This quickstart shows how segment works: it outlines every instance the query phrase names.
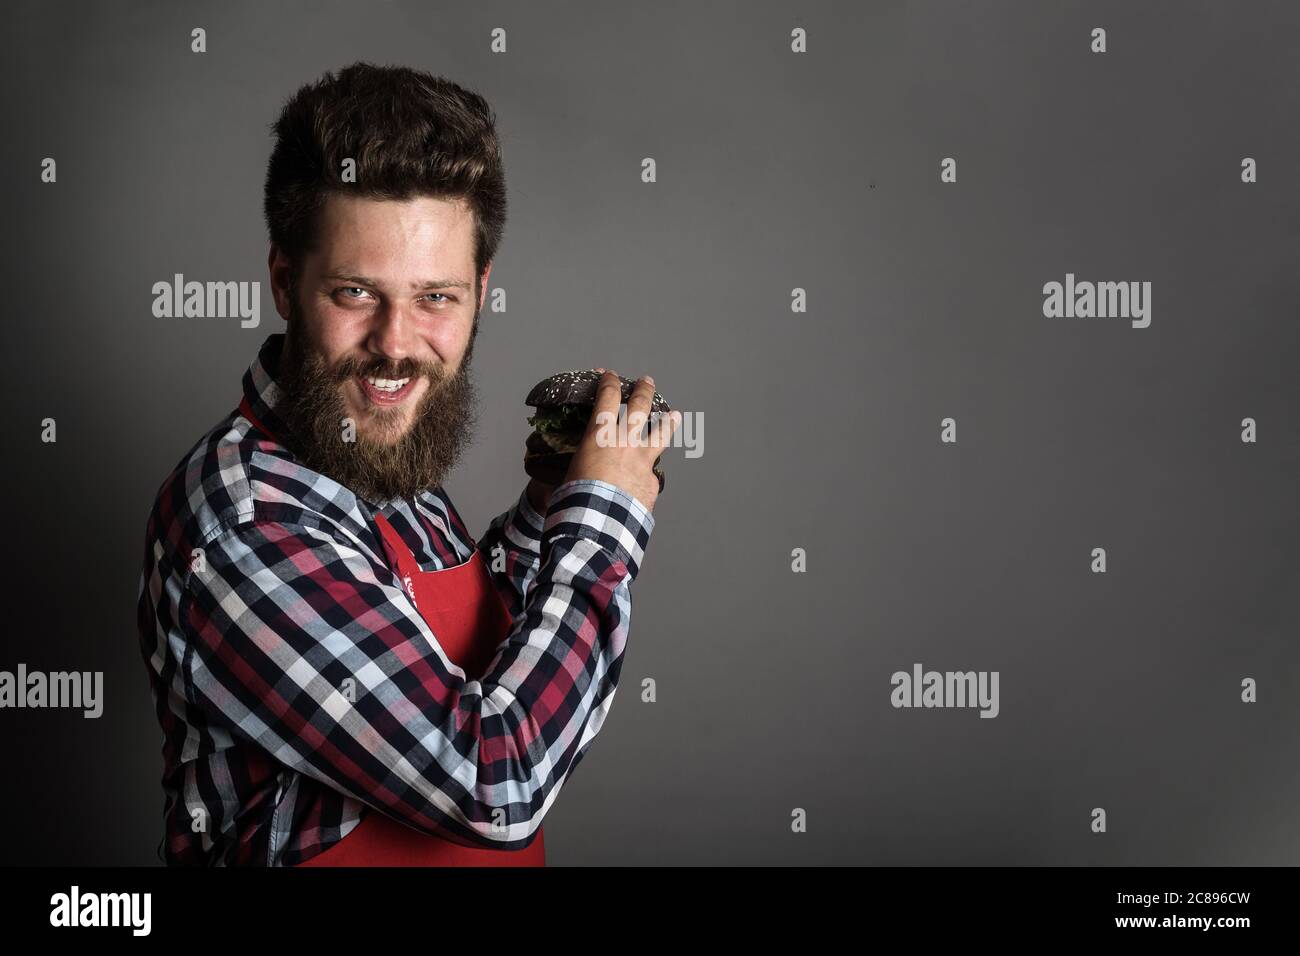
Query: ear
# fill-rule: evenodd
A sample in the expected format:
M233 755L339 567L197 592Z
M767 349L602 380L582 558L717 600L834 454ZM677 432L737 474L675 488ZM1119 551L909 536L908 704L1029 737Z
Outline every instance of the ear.
M268 257L268 267L271 289L277 311L281 318L287 321L292 313L291 297L292 266L287 256L276 246L272 243Z
M490 262L486 265L480 280L480 293L478 302L476 312L481 312L488 288L488 282L493 263Z

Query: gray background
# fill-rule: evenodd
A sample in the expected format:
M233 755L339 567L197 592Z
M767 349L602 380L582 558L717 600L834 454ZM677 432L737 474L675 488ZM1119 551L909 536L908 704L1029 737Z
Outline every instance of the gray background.
M146 514L166 470L237 401L241 374L278 321L267 285L261 200L271 121L297 86L358 59L429 69L484 94L499 114L512 208L490 285L508 290L508 313L485 312L475 362L484 398L478 442L446 487L475 531L518 495L527 386L555 370L599 364L654 377L672 404L705 414L704 457L665 456L669 478L636 596L623 682L609 721L545 822L550 863L1289 864L1300 862L1297 437L1298 7L1295 3L193 4L11 4L6 116L5 615L3 668L104 670L106 714L96 722L65 711L0 711L6 863L152 863L161 828L160 744L133 621ZM891 708L889 675L918 661L935 670L1000 670L1002 714ZM1080 279L1152 281L1152 322L1043 318L1041 286L1070 270ZM262 320L153 318L151 285L178 272L188 279L262 281ZM939 444L939 421L957 418L959 444ZM1091 27L1108 28L1109 53L1089 52ZM1089 573L1091 548L1107 548L1109 573ZM1242 677L1259 680L1259 703L1239 702ZM189 53L191 27L207 28L208 53ZM1241 157L1259 161L1259 183L1240 183ZM1259 421L1259 444L1238 441L1244 416ZM58 159L58 184L39 183L44 156ZM38 440L43 417L58 419L58 444ZM794 26L809 31L808 54L788 50ZM489 53L492 28L508 30L508 53ZM1090 832L1091 808L1107 808L1109 832ZM642 157L658 160L658 183L640 183ZM793 287L808 289L808 313L790 313ZM945 156L958 159L958 183L938 181ZM808 549L808 573L791 573L793 547ZM640 702L642 678L658 681L658 703ZM808 833L790 832L794 807L807 809Z

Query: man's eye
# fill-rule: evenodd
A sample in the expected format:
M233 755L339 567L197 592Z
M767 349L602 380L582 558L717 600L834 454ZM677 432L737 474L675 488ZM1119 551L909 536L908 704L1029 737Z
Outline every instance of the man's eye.
M450 301L450 300L445 294L439 293L431 293L430 296L440 296L444 299Z
M364 294L365 290L359 287L343 287L337 291L340 291L346 293L356 292ZM346 295L345 297L355 298L354 296Z

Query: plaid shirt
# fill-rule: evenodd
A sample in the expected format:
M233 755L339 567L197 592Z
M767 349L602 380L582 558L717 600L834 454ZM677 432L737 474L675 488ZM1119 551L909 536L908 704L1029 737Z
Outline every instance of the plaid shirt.
M523 495L475 542L441 487L405 500L373 503L299 463L285 446L259 432L236 410L199 441L163 483L149 518L138 608L140 644L163 733L164 836L158 854L168 864L292 866L319 854L347 835L369 805L414 828L465 845L518 849L530 844L546 812L600 730L614 697L630 620L630 587L644 555L655 520L638 501L609 483L584 479L557 487L544 520ZM478 548L490 569L498 557L492 577L511 611L513 626L481 680L470 680L445 654L388 563L373 514L384 514L427 571L460 565ZM273 435L284 434L274 373L284 335L270 336L242 381L253 414Z

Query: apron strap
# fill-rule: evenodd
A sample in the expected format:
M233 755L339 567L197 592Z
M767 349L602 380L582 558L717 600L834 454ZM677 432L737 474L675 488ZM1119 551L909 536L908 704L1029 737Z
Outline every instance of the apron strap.
M396 569L398 575L402 580L403 587L413 604L418 605L414 580L419 571L414 555L388 519L381 513L376 512L374 516L375 524L379 528L382 542L388 555L390 567Z

